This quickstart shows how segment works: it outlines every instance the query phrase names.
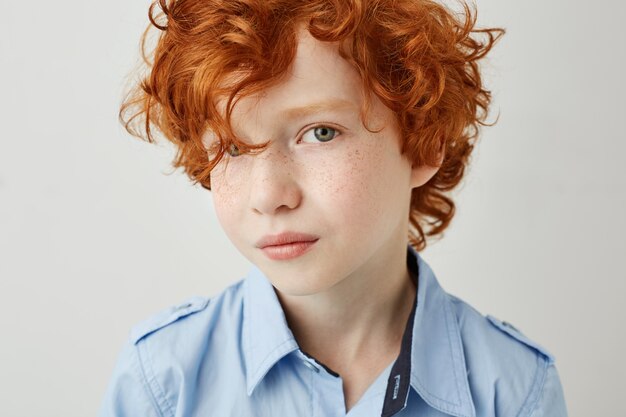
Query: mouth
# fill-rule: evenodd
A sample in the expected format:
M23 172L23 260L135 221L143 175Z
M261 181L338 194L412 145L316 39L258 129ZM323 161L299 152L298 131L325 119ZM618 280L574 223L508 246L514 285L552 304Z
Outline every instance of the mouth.
M319 236L304 233L287 231L276 235L266 235L256 243L256 247L262 250L270 259L277 260L291 259L302 255L310 250L315 244L319 240Z
M273 260L283 260L292 259L303 255L312 249L319 239L311 241L299 241L276 245L269 245L262 248L261 249L267 257Z

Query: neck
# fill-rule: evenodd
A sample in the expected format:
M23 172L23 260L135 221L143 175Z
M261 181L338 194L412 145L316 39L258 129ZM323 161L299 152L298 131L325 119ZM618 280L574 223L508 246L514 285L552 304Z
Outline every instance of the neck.
M305 296L289 296L276 291L289 325L301 349L332 368L339 371L342 363L345 366L373 357L380 356L382 352L393 352L393 357L397 356L403 332L415 298L416 288L407 268L406 259L407 242L401 240L386 250L383 250L378 259L373 259L351 275L334 286L323 292Z

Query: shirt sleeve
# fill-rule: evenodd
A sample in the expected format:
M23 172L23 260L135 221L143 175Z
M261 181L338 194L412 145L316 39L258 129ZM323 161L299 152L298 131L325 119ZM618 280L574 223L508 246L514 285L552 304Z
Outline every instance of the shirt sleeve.
M156 402L148 385L140 362L137 349L129 338L120 353L98 414L99 417L163 417L162 413L158 409Z
M567 411L562 387L558 373L554 365L550 365L547 372L541 396L535 409L531 416L532 417L567 417Z

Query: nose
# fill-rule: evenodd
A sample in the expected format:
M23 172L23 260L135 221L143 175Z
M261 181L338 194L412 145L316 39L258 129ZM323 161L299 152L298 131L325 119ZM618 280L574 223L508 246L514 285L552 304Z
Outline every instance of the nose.
M250 207L256 214L274 215L282 211L292 210L299 206L302 198L302 193L297 178L296 166L290 156L283 151L270 146L259 154L255 154L250 179Z

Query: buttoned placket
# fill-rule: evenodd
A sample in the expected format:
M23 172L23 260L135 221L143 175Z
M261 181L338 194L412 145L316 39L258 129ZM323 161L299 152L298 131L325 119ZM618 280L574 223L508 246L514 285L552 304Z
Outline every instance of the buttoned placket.
M298 349L294 352L297 371L301 374L303 380L308 381L311 398L311 417L342 417L346 415L343 391L343 382L341 377L325 367L313 358Z
M345 417L369 417L373 415L380 415L380 410L374 411L376 408L380 408L383 402L388 378L393 364L389 365L370 386L354 406L346 414L345 409L345 399L343 391L343 378L310 356L298 349L293 352L296 366L303 380L308 381L312 410L310 414L314 417L338 416Z

